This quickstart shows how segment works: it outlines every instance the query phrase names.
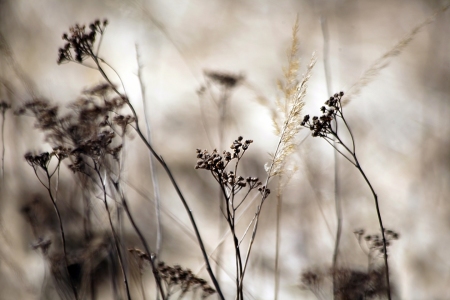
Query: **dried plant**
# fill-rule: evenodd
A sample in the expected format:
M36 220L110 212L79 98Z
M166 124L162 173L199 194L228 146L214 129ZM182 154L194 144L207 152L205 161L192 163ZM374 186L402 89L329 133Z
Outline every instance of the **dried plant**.
M25 154L25 158L28 163L33 169L37 177L48 193L52 203L58 219L62 243L63 244L64 260L68 277L70 278L68 255L67 251L65 234L62 220L60 211L53 193L52 182L52 178L59 169L62 160L68 156L68 149L56 147L53 152L50 153L46 152L36 155L29 153ZM52 172L49 168L50 163L53 157L55 157L57 161L57 165ZM77 289L73 281L71 281L72 290L76 299L78 299ZM42 170L45 175L45 180L43 181L38 174L38 170ZM50 245L46 243L49 246Z
M232 235L234 245L236 266L236 295L237 299L243 299L243 281L248 260L248 256L244 259L241 252L240 246L247 233L248 228L241 237L238 235L236 227L236 213L252 191L257 189L261 194L264 201L270 193L270 190L263 186L257 177L249 177L245 178L239 174L239 163L253 141L251 140L244 140L241 135L234 141L230 147L233 153L225 150L221 156L215 149L211 154L206 150L197 149L197 162L195 168L209 171L219 185L223 195L221 199L223 208L222 213L227 222ZM244 194L239 199L238 194Z
M298 37L299 25L299 20L297 16L292 32L291 46L288 52L288 65L283 71L284 79L278 81L277 85L283 96L276 99L276 110L272 110L272 123L279 140L276 151L272 155L272 161L265 166L268 173L268 181L272 177L279 176L277 191L276 238L275 261L275 283L274 298L278 299L279 281L279 258L280 236L280 226L283 194L284 188L298 169L298 167L292 159L288 162L288 157L295 152L298 145L296 137L301 128L299 125L302 117L302 110L305 104L304 99L306 95L307 87L307 83L310 78L312 69L316 62L315 54L313 54L305 75L299 81L300 61L298 57L299 43Z
M202 290L201 299L205 299L216 292L213 288L210 287L204 279L199 278L193 274L191 270L185 269L178 265L170 266L166 265L163 261L160 261L157 266L157 270L164 283L166 293L166 297L163 299L169 299L176 294L178 294L178 299L183 298L187 293L192 292L195 294L198 290ZM127 250L139 259L140 263L140 268L143 268L143 264L147 261L151 261L149 257L145 252L136 248L132 248Z
M155 286L156 299L206 298L217 293L219 299L225 300L218 279L211 268L210 259L216 261L217 273L225 267L221 264L221 245L231 233L235 270L231 276L235 283L236 300L244 300L244 280L261 219L262 208L271 193L276 195L277 206L276 217L274 298L278 299L280 283L280 241L283 193L288 183L299 168L292 157L299 145L298 134L303 128L309 129L314 137L321 137L357 169L369 187L373 196L381 234L366 234L364 230L354 231L360 246L368 258L368 269L364 271L334 265L329 269L311 269L301 274L301 283L320 299L330 298L324 286L333 283L332 292L334 299L361 299L390 298L394 292L389 278L388 248L400 235L384 227L377 194L358 161L355 140L342 108L388 65L390 59L401 53L423 27L432 22L435 15L413 29L411 33L373 63L347 95L341 92L329 98L321 109L322 116L302 116L309 82L317 58L314 53L303 75L299 76L301 66L299 58L299 19L295 22L292 32L292 43L288 52L288 62L278 86L281 95L275 102L276 109L270 109L273 124L278 141L268 163L264 165L267 176L262 181L257 177L244 175L242 163L253 142L240 136L232 142L230 149L221 152L226 133L231 93L239 86L251 87L243 73L203 70L205 82L197 93L201 100L209 96L217 106L218 133L206 131L211 145L216 138L219 146L212 151L197 149L196 169L207 171L217 184L221 194L217 202L223 217L222 221L228 228L217 247L208 253L192 211L167 163L153 146L152 135L156 129L150 126L147 114L143 115L147 128L142 129L139 114L131 102L119 75L101 55L102 42L108 24L107 20L96 20L87 26L77 24L63 34L64 45L58 50L57 64L74 63L96 70L103 77L103 82L83 91L77 99L64 108L38 95L33 84L16 62L12 51L0 32L0 52L21 81L31 98L15 111L20 115L31 115L35 120L35 128L44 133L46 141L52 149L47 152L27 152L24 159L32 168L36 177L44 188L51 201L32 200L21 209L33 232L34 240L30 248L39 251L49 264L59 295L62 299L79 299L96 298L96 283L96 271L108 269L102 275L111 277L109 283L115 298L120 300L126 292L126 299L137 299L133 286L133 263L139 266L140 293L146 298L145 268L150 266ZM161 214L164 210L159 193L158 175L155 171L156 162L162 167L181 201L191 223L193 232L183 226L183 231L198 243L212 284L180 265L167 265L161 258L162 231ZM156 243L150 247L144 230L134 217L130 203L131 198L123 184L131 186L126 180L124 169L126 144L131 132L137 135L148 150L155 205ZM5 142L4 138L6 114L14 100L0 98L2 153L2 180L5 176ZM72 184L83 196L75 195L73 201L62 196L61 186L69 185L60 174L65 164ZM148 104L142 72L143 66L136 46L139 79L145 111ZM57 240L40 228L51 213L53 217L50 231L59 233ZM84 235L66 228L74 219L83 221ZM105 226L92 224L90 217L95 213L104 218ZM250 214L251 221L241 227L239 222L250 208L255 209ZM350 143L344 142L342 130L350 135ZM278 187L268 186L278 176ZM267 98L259 96L264 105L269 106ZM108 75L111 70L118 76L114 80ZM7 88L8 82L2 77L0 83ZM124 229L128 224L133 238ZM62 252L57 248L60 239L62 244ZM101 210L93 211L97 202ZM218 257L211 257L218 248ZM164 26L156 24L165 34ZM38 217L37 210L46 211ZM129 245L138 240L139 246ZM375 264L383 259L384 265Z
M333 267L328 270L318 269L310 269L302 273L300 280L302 288L310 290L319 299L328 299L327 286L328 282L333 281L333 293L334 299L377 299L382 298L392 291L386 281L386 269L374 264L375 257L384 256L384 245L379 235L367 235L363 229L359 229L354 232L362 249L367 255L369 262L367 271L363 271L355 269L339 267ZM386 233L387 247L391 246L391 241L399 239L399 234L392 230L385 230Z
M342 98L345 94L341 91L328 99L325 103L326 106L322 106L320 110L322 111L323 115L319 117L315 115L312 119L308 114L304 118L300 125L311 130L313 137L321 137L330 144L333 148L353 165L360 173L369 187L373 196L379 224L382 236L383 249L384 257L387 292L388 299L391 299L389 276L389 271L387 247L387 243L385 235L385 229L383 225L379 204L378 197L371 183L362 168L357 158L355 140L351 130L345 118L343 110ZM341 120L344 125L344 127L350 135L351 139L351 146L347 146L341 138L339 128L339 123Z
M207 270L221 299L225 299L224 298L219 285L211 268L205 248L192 212L173 175L165 161L155 150L143 133L140 127L137 114L135 109L127 97L123 95L113 84L103 69L102 64L112 68L106 61L99 56L99 52L103 34L108 23L107 19L102 22L97 20L89 25L89 32L87 32L85 26L76 25L70 29L70 35L63 33L63 38L66 42L63 48L59 49L58 63L69 62L75 62L88 66L84 63L90 58L94 63L96 68L107 82L114 92L122 99L124 99L126 104L132 113L132 121L128 122L125 126L133 124L133 128L153 156L164 169L184 206L189 217L194 230L207 267ZM100 40L97 44L97 47L94 51L97 35L100 34ZM163 293L161 287L159 292Z
M4 132L6 117L6 111L11 108L11 106L8 101L2 100L4 101L0 101L0 112L2 117L1 128L1 137L2 145L1 172L2 182L4 179L4 167L5 149L5 145Z

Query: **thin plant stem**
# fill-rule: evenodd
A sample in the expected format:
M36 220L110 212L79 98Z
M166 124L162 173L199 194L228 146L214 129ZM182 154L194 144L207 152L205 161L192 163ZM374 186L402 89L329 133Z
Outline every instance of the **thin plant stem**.
M94 169L97 174L98 177L103 191L103 200L108 217L109 222L111 229L114 241L114 243L122 273L124 282L126 288L127 298L129 300L131 300L131 296L129 286L127 275L124 266L124 264L120 248L120 246L117 234L113 224L111 215L107 199L106 187L104 183L103 179L100 173L97 162L94 161Z
M385 236L385 229L383 225L380 209L379 204L378 197L373 187L359 163L355 153L354 158L356 163L356 167L359 171L363 177L365 181L369 187L372 193L374 200L376 208L378 221L381 231L383 242L383 253L385 269L385 275L387 287L387 295L389 300L391 300L391 292L390 285L389 270L388 259L387 248L387 244Z
M5 116L6 108L2 108L2 120L1 131L2 149L2 156L1 161L2 159L1 172L2 182L4 185L4 167L5 149L4 130L5 126L5 122L6 114Z
M159 259L162 241L162 234L161 211L161 207L160 190L158 178L156 174L156 170L154 166L154 160L153 156L149 152L149 159L150 175L152 179L152 183L154 194L155 203L156 225L157 229L156 246L156 259ZM138 45L136 43L136 57L138 65L138 77L140 85L141 90L141 94L144 110L144 118L146 126L147 139L149 143L152 143L152 136L150 127L150 123L148 113L147 100L146 98L145 87L142 76L142 66L140 62L140 57L138 49Z
M135 231L138 235L146 251L149 256L149 259L158 289L161 295L162 299L166 299L165 294L163 288L161 284L161 279L158 272L155 262L155 258L154 258L146 240L142 232L137 225L133 217L129 208L128 202L123 192L120 187L119 182L114 182L113 180L113 185L120 196L122 204L128 217Z
M48 182L48 186L43 185L45 186L47 190L57 216L60 229L61 238L63 246L63 250L65 263L67 273L71 286L73 292L76 299L78 299L78 294L74 283L70 275L69 268L69 263L68 259L66 242L65 233L63 226L61 215L55 199L51 191L51 176L46 167L44 170L46 174ZM58 168L60 163L58 159Z
M129 107L135 119L135 130L138 135L145 145L156 159L161 165L167 174L179 197L187 213L193 227L204 259L207 266L207 270L209 275L218 294L222 300L225 299L211 267L205 247L192 212L177 183L170 169L161 156L157 154L153 147L146 138L142 132L139 125L137 113L132 105L128 99L127 101L128 107ZM110 80L101 67L98 59L94 55L92 57L97 66L99 71L104 78L111 86L114 91L119 95L121 94L114 86Z
M334 152L334 197L337 225L336 231L335 242L333 253L332 262L332 269L336 271L338 260L339 249L342 233L342 224L343 220L342 213L342 205L340 197L339 180L339 163L338 156L340 152L336 147L336 140L333 138L332 145L337 151ZM330 64L329 59L329 32L328 21L326 17L322 15L320 19L321 26L323 38L323 56L325 76L328 94L331 95L332 91L332 81ZM335 296L336 284L336 272L333 272L333 297Z
M218 104L219 106L219 123L218 127L219 135L219 149L223 149L224 135L226 112L226 106L228 98L227 94L227 89L225 89L222 94ZM223 246L219 246L218 251L216 258L219 263L216 266L216 273L217 279L220 283L220 262L222 261L223 251ZM219 193L219 213L223 211L226 204L227 206L226 199L226 195L220 192ZM221 236L226 229L226 222L223 218L219 218L219 236ZM238 263L236 260L236 270L238 270ZM238 277L235 278L238 280Z
M280 239L280 225L282 205L282 199L283 201L281 190L281 184L282 176L280 176L278 183L277 193L277 197L276 220L276 235L275 246L276 244L275 251L275 267L274 271L275 275L274 282L275 280L274 295L274 300L278 299L280 279L279 261Z

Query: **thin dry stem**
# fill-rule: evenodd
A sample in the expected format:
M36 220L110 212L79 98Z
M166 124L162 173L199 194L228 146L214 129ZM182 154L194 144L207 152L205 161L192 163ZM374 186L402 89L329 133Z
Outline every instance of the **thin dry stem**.
M155 208L157 233L156 244L156 258L158 259L160 254L162 242L162 236L161 213L161 202L159 182L154 165L154 158L149 152L149 163L151 178L152 178L153 194L155 201ZM142 76L142 66L140 61L140 57L138 49L138 45L136 43L136 57L138 65L138 76L141 90L141 94L144 110L144 117L146 128L147 138L150 144L152 143L152 134L150 127L150 123L148 113L147 100L146 98L145 87Z

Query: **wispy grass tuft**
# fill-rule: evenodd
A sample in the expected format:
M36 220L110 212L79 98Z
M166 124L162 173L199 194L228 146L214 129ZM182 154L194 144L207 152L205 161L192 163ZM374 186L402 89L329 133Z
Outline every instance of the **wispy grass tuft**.
M449 4L436 11L433 15L432 15L424 21L416 26L404 37L397 42L394 46L384 53L377 59L371 65L363 74L348 90L348 91L342 100L342 104L345 106L346 105L361 93L361 90L373 81L381 72L384 69L390 64L392 58L396 57L402 53L405 49L414 39L419 32L426 26L432 23L436 18L440 14L446 11L450 6Z

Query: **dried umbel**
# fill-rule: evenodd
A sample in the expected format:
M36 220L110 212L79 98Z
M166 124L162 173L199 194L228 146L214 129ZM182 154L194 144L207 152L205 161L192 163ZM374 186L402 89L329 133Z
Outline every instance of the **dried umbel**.
M372 256L380 255L384 255L384 246L382 237L378 234L369 235L371 234L365 234L365 232L362 228L354 232L355 235L362 249L364 249L363 244L364 242L369 250L368 256L372 259ZM394 240L398 240L400 236L398 233L393 230L388 229L384 229L386 243L386 247L389 247Z
M196 164L195 169L202 169L210 171L217 182L222 185L225 191L231 191L235 196L242 188L247 187L251 190L258 187L258 191L267 196L270 192L270 190L264 187L257 177L247 177L245 178L236 174L234 169L227 172L227 167L232 161L236 160L237 165L240 160L248 149L253 140L244 140L242 136L239 136L232 144L230 147L233 151L231 152L224 150L221 156L215 148L211 154L206 150L196 149L198 159Z
M181 299L186 293L201 290L202 292L201 298L204 299L217 292L203 279L198 277L189 269L184 269L179 265L170 266L161 261L157 266L157 271L161 279L165 284L167 299L172 295L178 292L180 293L177 299ZM136 248L132 248L127 250L141 260L141 264L145 261L150 261L149 255L141 250Z
M80 63L87 58L95 56L94 49L93 49L97 34L103 34L104 31L108 23L109 22L105 19L102 23L98 19L89 25L89 31L86 30L86 26L84 25L81 26L77 24L70 28L69 34L65 33L63 34L62 39L66 41L66 43L63 47L59 49L58 60L57 59L58 64L65 62L75 61Z
M202 299L204 299L211 295L215 293L215 290L207 284L205 280L197 277L188 269L183 269L180 265L169 266L162 262L158 262L158 270L161 278L166 284L168 291L169 289L168 295L172 294L177 289L181 289L181 294L179 298L185 294L190 291L194 291L199 288L202 292Z
M214 71L208 71L204 71L205 76L211 80L212 81L226 88L230 89L235 87L239 85L245 79L244 75L240 74L234 74L222 72Z
M259 216L263 204L271 192L266 186L261 183L257 177L244 177L239 174L239 165L244 155L254 141L250 140L246 140L240 135L230 146L232 152L224 150L221 156L215 149L211 153L206 150L197 149L197 162L195 168L209 171L219 185L222 194L221 201L221 211L227 223L233 237L236 265L236 299L240 300L244 298L243 293L243 281L251 250L256 234ZM257 189L261 195L261 201L256 210L255 215L242 236L237 234L236 227L236 214L238 210L254 189ZM241 244L253 223L253 229L245 258L242 254ZM246 192L240 194L244 189Z
M326 106L322 106L321 109L323 115L319 117L315 116L311 119L309 115L306 115L301 123L301 125L311 130L314 137L322 137L327 138L336 134L332 126L332 121L336 120L336 117L342 117L342 105L341 100L344 94L345 93L341 91L328 99L325 103Z

